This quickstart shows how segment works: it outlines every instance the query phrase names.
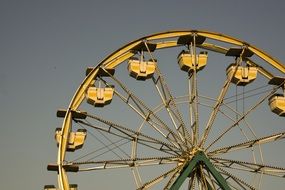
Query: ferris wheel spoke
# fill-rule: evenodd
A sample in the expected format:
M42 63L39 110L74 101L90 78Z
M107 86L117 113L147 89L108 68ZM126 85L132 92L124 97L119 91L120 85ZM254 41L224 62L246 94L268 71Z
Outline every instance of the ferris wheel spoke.
M238 125L239 130L243 136L244 136L247 141L249 141L249 138L244 129ZM234 119L229 116L224 112L220 110L220 114L221 113L233 122L235 121ZM251 147L252 155L255 162L256 160L256 154L254 150L254 147ZM262 149L259 143L258 147L262 162L263 162ZM246 121L245 120L246 125L251 131L253 134L255 138L257 138L255 134L252 130L252 128L248 125Z
M245 125L249 130L252 136L256 139L258 138L254 130L253 129L253 128L249 123L245 117L243 120L243 121ZM241 113L234 109L230 106L226 104L223 103L223 106L227 107L229 109L239 117L242 117L242 113ZM259 155L260 153L262 164L263 162L263 157L262 148L260 144L258 145ZM238 125L237 125L240 130L243 134L247 140L248 141L249 139L242 127L241 127ZM227 116L227 114L221 110L220 109L220 113L221 113L227 117L233 122L235 122L235 119L231 118L229 117L231 116ZM254 151L253 148L254 147L251 147L253 155L254 160L256 160L256 156ZM259 87L261 88L256 88L259 89L264 87ZM255 88L254 90L256 90Z
M90 115L88 113L87 116L100 122L108 126L108 129L105 129L109 132L113 129L121 133L126 135L128 137L132 138L137 138L140 143L140 141L147 142L157 144L167 147L168 149L173 151L177 151L176 147L173 145L166 142L162 141L150 136L145 134L141 132L135 131L131 129L107 120L94 115Z
M198 166L200 167L199 172L200 170L200 176L199 174L200 178L200 181L203 187L203 189L208 189L208 186L205 173L204 173L202 165Z
M163 189L165 190L169 190L171 186L174 182L177 177L178 177L180 173L183 168L182 165L181 166L176 168L176 170L172 175Z
M142 179L141 176L137 167L133 167L135 168L131 168L131 170L133 174L134 179L136 184L136 187L139 188L143 182L142 183Z
M232 78L234 77L234 73L232 73L230 77L227 77L227 78L218 97L214 106L214 108L211 113L205 128L204 135L203 133L202 138L200 142L200 146L203 147L205 142L206 141L210 131L212 127L216 117L221 105L222 105L223 101L228 90L230 86ZM238 65L240 65L242 61L241 56L237 61L236 59L235 70L237 70ZM243 54L244 50L243 50L240 56Z
M254 146L259 145L265 144L271 142L277 141L285 138L285 132L280 132L282 133L279 133L267 136L261 138L248 141L238 144L222 148L212 151L207 154L210 156L215 156L219 154L223 154L238 150L250 148Z
M84 171L103 170L110 169L129 168L137 167L152 166L170 164L174 164L178 161L178 157L157 157L155 158L141 158L129 159L109 160L95 161L75 162L71 162L67 164L69 165L82 166L82 168L79 168L79 171ZM83 166L90 166L84 168Z
M223 115L229 120L233 122L235 122L235 119L233 118L228 114L220 109L219 112L220 113ZM247 140L249 140L248 135L246 135L244 130L239 126L238 126L242 134L246 139ZM200 103L199 104L205 107L208 107L213 108L213 107L206 104ZM251 127L249 125L250 130L252 131ZM248 127L248 125L250 124L246 123ZM253 133L255 136L254 132ZM255 137L257 138L256 135Z
M121 127L123 126L113 125L107 128L99 127L83 121L78 121L78 122L95 129L121 138L127 140L129 144L130 143L133 142L134 138L136 139L137 143L146 147L162 152L173 155L177 155L179 154L179 150L175 150L174 146L158 140L154 138L148 136L141 133L139 133L129 130L123 130Z
M94 135L91 133L92 136L104 145L104 147L97 150L98 151L93 151L81 156L75 160L78 160L86 157L90 157L93 153L93 156L91 159L94 159L107 153L112 152L117 156L120 158L122 158L113 150L118 149L128 157L131 157L132 155L127 153L119 147L126 144L130 144L133 142L133 138L129 138L130 134L126 137L117 134L110 131L110 128L106 129L91 125L90 123L83 123L86 125L95 129L108 133L108 134L118 136L122 138L118 141L113 142L109 140L112 143L108 145L107 144L103 142ZM165 144L167 143L160 142L155 139L147 139L150 138L146 136L146 138L142 138L137 137L137 144L144 146L146 148L154 150L161 153L165 153L165 154L174 156L180 154L175 150L171 149L170 145ZM104 136L102 133L100 134ZM105 150L105 151L102 150L106 149Z
M218 185L218 183L214 180L212 176L208 170L207 171L206 169L207 173L205 173L205 175L208 179L207 183L208 181L208 186L210 186L212 190L218 190L216 189L216 185Z
M210 177L212 176L205 175L206 177L206 188L212 190L217 190L216 186L219 184Z
M119 145L115 142L121 142L112 140L111 139L110 137L105 135L103 132L106 132L106 129L99 127L97 127L93 125L89 122L80 120L73 119L75 122L79 124L82 128L86 129L89 134L102 144L104 148L100 149L102 150L105 148L108 150L96 156L93 156L93 158L103 155L106 153L111 152L116 156L121 159L123 158L123 157L119 155L116 151L113 151L116 149L120 151L123 155L129 158L130 156L126 151L121 148L121 146L127 144L128 142L129 144L131 140L121 135L114 133L108 133L121 138L121 140L123 139L127 141ZM85 128L84 125L95 129L98 129L98 134L99 132L101 138L100 138L99 138L93 133ZM83 158L87 156L89 156L95 152L93 151L90 152L84 155L82 155L78 158L77 159ZM104 140L107 141L109 142L109 144L105 142L104 141ZM109 147L111 146L115 146L113 148ZM103 138L105 139L103 140L100 139Z
M191 137L188 131L185 126L185 124L183 121L181 114L177 108L175 100L173 97L170 93L169 88L165 81L160 73L157 68L156 72L158 76L157 78L153 77L152 79L159 95L162 101L163 106L166 110L170 118L172 123L180 137L182 141L183 141L191 145L192 145Z
M135 106L129 102L128 98L124 97L117 92L115 91L116 94L130 107L145 121L149 124L149 126L161 135L166 139L172 144L176 147L179 148L183 149L182 146L183 142L181 142L178 136L167 126L166 125L163 121L158 118L156 114L149 110L149 112L141 112L135 109L137 108L134 107L139 106L135 101Z
M194 69L193 71L188 73L188 78L189 76L188 82L188 86L189 102L188 107L189 105L189 117L191 129L193 133L193 142L196 146L199 140L199 116L198 103L199 99L198 94L198 86L197 71L198 73L197 67L198 63L196 49L196 39L197 35L193 35L193 41L186 46L188 46L188 50L193 58L194 64Z
M241 161L233 160L218 158L213 158L211 159L215 160L216 164L219 164L221 168L222 167L238 170L245 171L253 173L257 173L267 175L278 177L285 178L285 168L260 164L253 163Z
M74 162L78 162L77 161L85 159L85 160L89 161L101 156L109 152L114 150L118 147L126 145L129 141L125 139L121 139L111 143L110 143L94 150L90 151L87 153L83 154L78 157L74 158L72 161L68 161L72 163Z
M150 126L151 127L165 138L169 140L172 144L174 144L184 150L187 146L185 144L176 133L167 126L165 122L164 122L155 114L151 110L144 102L132 93L132 91L128 89L125 85L116 78L110 74L106 69L102 68L107 74L108 72L110 76L121 88L126 94L127 95L126 97L118 92L117 90L114 91L117 96L141 117L147 122ZM108 85L109 85L106 81L102 81ZM131 102L132 100L133 104Z
M224 175L225 179L225 180L231 188L235 189L236 190L240 190L240 187L242 187L242 189L246 189L242 183L243 183L247 184L246 183L239 179L229 173L225 171L221 172L220 173ZM211 174L210 174L208 170L207 173L203 174L210 180L208 181L207 182L207 186L210 186L212 189L217 190L221 190L222 188L218 182L214 179L213 178ZM233 185L229 180L232 179L234 182L238 184L238 186ZM216 168L218 168L217 165ZM210 181L211 183L208 182Z
M258 92L254 94L252 94L245 96L245 93L239 94L238 94L234 97L237 99L233 100L230 100L231 97L230 96L227 100L229 101L225 101L224 104L225 105L229 105L231 103L236 102L242 100L244 100L255 96L266 93L272 91L272 89L267 89L260 92ZM241 95L244 97L239 97Z
M273 88L273 90L262 98L254 105L250 108L238 119L230 126L219 135L205 150L207 150L224 136L231 130L237 126L238 126L239 123L244 120L246 116L247 116L251 113L259 106L269 97L275 93L278 89L280 87L275 87L277 88Z
M233 180L237 185L243 189L257 190L256 189L256 188L248 184L248 183L232 174L218 166L215 165L215 166L219 171L220 169L220 173L228 177L226 178L225 178L229 185L233 187L235 187L229 182L228 181L229 179ZM239 189L241 188L237 188L235 189Z
M170 87L169 86L161 73L158 66L157 65L155 72L157 76L157 78L156 79L153 75L152 80L165 108L177 132L182 140L182 141L186 141L186 142L191 144L191 138L183 120L181 114L176 105L176 103L171 93ZM145 41L144 43L150 56L152 61L154 61L155 60L153 55L149 48L147 43Z
M141 190L148 189L160 182L171 175L176 171L179 166L176 167L162 174L147 182L142 185L141 187L137 188L137 190Z
M186 143L190 144L191 147L193 144L191 140L188 140L193 138L190 136L194 136L192 135L190 135L188 131L189 130L184 130L184 132L181 132L186 134L182 134L187 136L186 141ZM155 113L161 111L164 107L163 103L160 104L156 107L154 108L153 113ZM171 135L170 134L170 133L171 132L167 133L167 136ZM181 125L178 129L180 132L181 127L180 129ZM182 102L176 102L176 104L180 103Z
M246 118L245 116L242 121L246 124L245 125L249 130L254 137L255 138L257 138L257 136L254 131L253 128L249 123ZM226 104L222 104L226 107L239 117L242 118L243 116L243 114L234 109L230 106ZM236 119L233 120L231 119L234 123L236 120Z
M194 190L195 186L196 172L193 172L190 177L188 184L188 190Z
M130 141L132 140L132 136L130 134L126 133L118 132L114 131L110 131L109 128L104 127L91 124L90 122L87 122L79 120L80 121L76 121L79 125L80 123L82 127L86 129L84 126L91 128L93 128L93 129L98 131L107 133L113 135L122 139L124 139ZM90 132L90 130L87 131L92 134L94 134Z

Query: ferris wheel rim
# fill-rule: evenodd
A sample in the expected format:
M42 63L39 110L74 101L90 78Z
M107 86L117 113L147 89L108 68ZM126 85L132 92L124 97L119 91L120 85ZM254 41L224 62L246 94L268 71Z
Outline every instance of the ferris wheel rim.
M77 110L83 100L85 91L88 86L96 75L100 66L105 66L103 67L109 68L116 67L112 63L116 61L117 58L128 52L135 46L142 42L147 41L158 40L172 38L177 38L186 35L197 35L205 37L208 39L224 42L238 46L245 46L251 51L255 54L263 59L273 67L280 71L280 72L285 73L285 66L280 62L273 58L269 55L263 51L253 46L248 43L232 37L219 33L197 30L173 30L149 35L138 39L128 43L110 54L97 65L85 78L75 93L71 100L69 105L61 128L62 132L62 137L60 140L59 144L57 161L58 167L58 177L59 185L61 189L65 190L69 189L69 185L68 180L65 169L63 165L65 158L66 149L68 137L68 131L70 130L71 122L72 118L71 113L72 110ZM180 46L172 42L167 45L161 46L161 48L174 47ZM132 56L131 54L125 57ZM127 58L123 57L122 60Z

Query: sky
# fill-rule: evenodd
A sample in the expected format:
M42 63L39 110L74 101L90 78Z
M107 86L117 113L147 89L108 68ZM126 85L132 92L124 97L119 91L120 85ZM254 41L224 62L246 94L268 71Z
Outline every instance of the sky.
M0 136L0 179L1 189L43 189L44 184L56 184L57 180L55 173L46 171L47 164L56 161L57 150L54 138L54 128L61 126L61 120L56 118L56 109L67 107L75 91L84 78L85 70L88 66L95 66L105 57L128 42L150 34L169 30L184 29L201 29L230 35L248 42L264 50L277 59L285 62L284 46L285 42L284 8L285 2L280 0L239 1L229 0L182 0L172 1L152 0L138 1L124 0L120 1L110 0L72 0L66 1L44 0L0 0L0 7L0 108L1 131Z

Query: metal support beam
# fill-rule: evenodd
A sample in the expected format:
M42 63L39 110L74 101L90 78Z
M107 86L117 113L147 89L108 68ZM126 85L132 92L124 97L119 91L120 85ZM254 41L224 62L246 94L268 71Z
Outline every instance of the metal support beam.
M217 182L221 189L226 190L231 190L231 189L224 178L223 177L215 168L206 156L202 151L200 151L196 153L196 154L185 166L182 171L180 175L173 184L170 189L171 190L178 190L185 180L191 173L194 169L195 168L200 165L203 164L208 171L210 172Z

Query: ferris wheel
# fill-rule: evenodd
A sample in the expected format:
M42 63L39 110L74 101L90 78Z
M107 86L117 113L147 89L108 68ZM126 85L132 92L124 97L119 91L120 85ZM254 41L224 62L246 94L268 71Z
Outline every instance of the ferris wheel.
M283 189L285 182L284 143L285 131L284 119L285 113L285 66L264 52L248 43L223 34L196 30L183 30L163 32L143 37L127 44L112 53L96 66L87 69L85 78L75 93L68 107L57 111L57 117L62 118L62 127L55 130L55 137L58 148L57 163L48 165L48 170L56 171L58 176L58 187L46 185L45 190L75 190L84 184L86 175L93 189L168 189L172 190L183 189L208 189L212 190L249 189L266 189L274 183L274 189Z

